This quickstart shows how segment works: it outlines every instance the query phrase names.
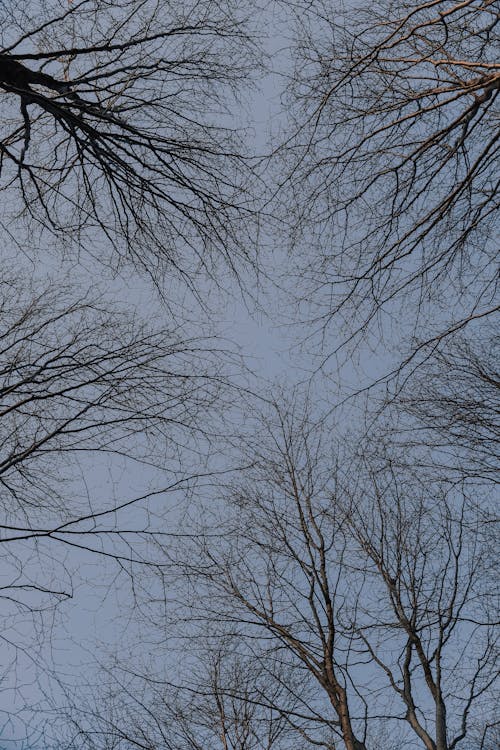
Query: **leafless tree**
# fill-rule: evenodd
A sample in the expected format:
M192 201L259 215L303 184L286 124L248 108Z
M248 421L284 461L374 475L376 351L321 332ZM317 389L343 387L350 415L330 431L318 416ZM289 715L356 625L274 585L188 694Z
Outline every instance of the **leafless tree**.
M295 411L278 410L275 418L257 426L254 438L247 441L249 469L207 503L199 538L181 556L187 587L192 590L189 613L213 637L225 628L251 650L257 663L274 664L277 671L267 670L269 691L278 682L284 689L275 701L268 692L267 699L295 730L301 746L357 750L384 747L447 750L469 746L473 736L487 737L493 720L496 666L493 508L487 498L479 498L478 489L431 481L423 472L398 471L388 457L378 463L332 445L326 433ZM282 671L295 676L294 682L284 680ZM486 738L477 746L487 748Z
M287 106L293 117L292 134L281 150L288 173L283 179L290 189L285 191L287 218L290 214L290 191L295 195L292 237L300 237L308 251L301 272L300 294L312 302L311 316L320 327L344 325L344 339L359 341L375 321L386 328L403 314L404 338L417 347L431 335L455 329L498 309L494 297L497 276L495 236L498 182L498 100L500 73L497 57L499 9L491 0L408 2L404 0L381 0L367 4L314 0L305 6L290 2L285 5L297 9L296 67L289 84Z
M410 2L387 0L359 7L318 0L298 6L291 0L282 5L301 9L297 64L287 94L294 130L280 151L287 230L309 249L297 293L312 303L316 323L343 325L343 344L374 335L380 348L390 319L409 341L389 379L383 375L384 397L368 404L369 427L358 442L298 406L295 394L262 417L252 400L235 440L217 433L217 459L207 467L212 435L207 413L223 403L222 357L178 328L153 328L92 294L75 294L75 288L23 283L15 273L1 277L0 340L0 549L5 576L0 593L8 667L18 670L23 615L46 622L56 605L72 595L79 554L110 563L148 603L141 612L152 634L133 655L99 671L99 688L86 684L61 712L65 720L63 748L116 749L241 750L401 750L491 750L499 731L494 719L498 587L494 577L495 518L490 488L496 477L499 380L492 342L496 274L493 236L496 202L497 107L500 73L493 52L499 13L492 0ZM0 124L0 183L5 200L2 230L16 239L22 220L108 262L130 259L160 283L162 269L174 269L190 282L220 256L234 271L249 251L244 225L252 210L245 189L248 173L238 134L232 131L230 105L254 60L247 22L237 0L194 0L176 5L167 0L48 0L37 4L8 1L1 10L0 87L6 100ZM192 491L200 490L169 526L155 502L170 493ZM112 472L106 485L98 475L101 467L138 467L145 488L138 493L132 468L129 492ZM196 453L198 472L188 470L187 454Z
M38 670L36 644L44 648L57 605L72 598L79 568L89 559L100 560L100 586L111 566L128 581L138 566L154 566L153 541L166 532L165 499L181 487L185 492L193 472L206 470L211 434L209 416L222 391L221 352L210 351L209 342L185 336L179 327L152 329L118 307L89 294L77 297L73 286L31 284L13 272L9 278L5 271L1 281L0 376L0 547L2 578L0 596L3 663L2 690L18 688L32 679L31 669Z
M244 13L234 0L190 0L182 3L148 0L50 0L44 3L8 2L1 5L0 89L2 93L2 119L0 125L0 169L5 205L11 205L18 232L20 214L27 215L50 232L93 253L94 257L117 264L120 257L132 258L136 265L158 273L162 262L186 274L222 255L233 270L250 249L243 241L245 220L251 213L245 188L248 172L229 108L251 65L257 65ZM6 215L3 223L12 231Z

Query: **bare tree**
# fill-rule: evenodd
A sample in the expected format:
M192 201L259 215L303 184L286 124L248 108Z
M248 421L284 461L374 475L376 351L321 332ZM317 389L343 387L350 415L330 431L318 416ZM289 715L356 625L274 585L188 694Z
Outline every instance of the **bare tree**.
M124 256L152 272L164 265L192 275L200 265L209 268L212 259L222 256L233 270L249 251L243 240L251 206L244 190L248 172L241 154L241 143L228 111L240 85L255 62L245 16L234 1L192 0L182 3L147 0L74 0L52 0L44 3L4 2L1 12L0 88L3 102L0 130L0 164L3 195L14 196L15 222L23 212L52 233L83 246L96 257L116 264Z
M182 4L159 0L51 0L35 4L23 1L3 3L0 9L0 88L3 106L0 121L0 189L2 193L2 237L27 252L33 262L55 237L77 258L83 249L115 271L124 260L148 271L158 287L165 268L193 285L200 270L216 275L218 260L237 274L255 246L246 241L246 225L253 213L248 188L250 170L244 157L240 123L236 128L231 111L256 60L246 9L232 0L190 0ZM22 658L37 667L41 662L35 649L24 648L30 623L34 642L51 643L43 626L51 624L57 604L71 598L82 560L98 559L104 578L107 563L138 592L134 576L138 567L153 567L158 564L156 541L166 533L165 496L187 487L194 473L208 471L211 408L221 404L223 355L200 337L191 337L177 324L150 326L106 299L60 282L46 288L14 273L0 278L0 481L2 578L2 636L6 654L2 690L31 680Z
M13 673L18 666L24 613L44 624L57 603L71 596L80 554L108 562L149 602L142 612L150 629L139 654L99 671L99 687L84 685L67 713L63 748L268 750L491 749L497 735L494 713L497 669L494 509L489 490L496 471L499 378L491 344L496 274L493 235L496 204L497 100L500 75L493 51L499 13L492 0L410 2L382 0L368 8L314 0L301 7L298 61L288 92L294 132L281 149L287 230L309 248L298 294L312 303L316 322L343 324L343 343L375 335L380 348L389 318L409 340L382 400L369 403L370 428L356 445L296 405L276 405L261 419L253 401L226 460L227 436L217 435L216 472L208 465L212 434L206 413L224 404L221 356L179 329L154 329L100 300L69 288L22 285L19 277L3 277L0 335L0 548L6 573L2 590L4 638ZM248 254L244 223L251 213L239 136L231 128L230 104L254 59L245 16L236 0L191 0L178 6L167 0L48 0L4 4L0 76L5 105L0 125L0 182L5 198L4 231L17 236L22 219L107 262L129 258L161 284L160 267L175 270L191 282L219 256L234 270ZM198 480L199 496L167 527L165 509L155 504L169 493L191 491ZM124 489L114 474L105 486L98 466L139 467L143 489ZM192 452L197 456L197 475L185 459Z
M199 538L181 556L187 588L192 587L189 613L213 638L225 628L251 650L257 663L276 665L276 684L268 668L269 686L280 684L284 689L274 701L269 691L265 698L293 727L303 746L360 750L383 747L421 747L427 750L447 750L468 746L474 735L488 735L495 704L493 688L497 676L495 634L495 591L491 502L478 496L478 488L431 481L423 472L398 471L387 456L384 462L355 458L355 453L335 448L318 427L299 414L279 409L275 417L256 427L255 437L247 442L249 468L206 506ZM282 674L295 675L289 683Z
M385 327L403 315L405 339L418 347L431 335L465 324L495 311L496 249L494 240L497 208L498 100L500 72L496 57L499 15L497 4L489 0L412 2L387 0L366 4L314 0L304 9L292 2L285 5L297 9L296 66L289 85L287 104L293 119L292 134L281 150L288 173L283 179L295 196L292 235L302 237L307 250L299 291L313 305L311 314L317 325L344 325L344 336L357 342L376 321ZM285 191L287 217L290 217L290 191Z
M223 390L221 351L210 350L209 342L185 336L180 328L153 330L116 306L89 294L77 297L72 286L31 284L15 274L2 278L0 346L0 551L2 564L1 607L3 658L2 690L18 690L41 670L47 673L52 667L39 656L36 645L44 651L57 606L73 596L79 569L89 560L100 559L100 585L113 565L113 575L130 582L137 567L155 566L154 541L166 532L165 499L182 487L185 492L194 471L206 471L211 434L209 417Z

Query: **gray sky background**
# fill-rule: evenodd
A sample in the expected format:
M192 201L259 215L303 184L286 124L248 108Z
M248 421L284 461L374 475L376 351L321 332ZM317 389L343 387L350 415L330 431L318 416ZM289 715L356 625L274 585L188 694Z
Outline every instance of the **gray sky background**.
M208 309L203 311L190 293L173 283L168 293L185 321L185 329L195 334L219 336L224 347L242 356L248 369L239 371L236 357L231 371L235 381L269 398L279 389L289 393L296 387L309 394L312 402L323 401L321 409L327 410L392 367L391 344L411 333L411 321L388 323L385 333L389 348L378 347L376 337L353 352L348 349L326 361L317 346L320 332L309 338L310 330L297 324L296 310L285 289L279 290L262 276L258 287L249 274L243 281L249 293L244 296L234 281L225 294L207 283L205 301ZM34 630L30 619L15 623L17 635L21 635L28 646L10 683L4 680L0 700L0 750L26 750L37 743L19 741L21 725L9 724L1 728L1 711L14 712L26 705L44 705L44 690L52 691L56 704L60 697L49 676L45 679L31 660L37 643L47 664L53 663L64 681L72 685L88 675L90 680L99 679L98 661L126 650L142 635L142 627L128 611L130 589L125 576L116 577L116 566L101 559L75 550L68 554L68 565L75 573L74 597L58 607L50 640L43 631ZM248 95L245 109L233 112L233 122L249 126L249 146L258 153L267 153L282 125L280 97L289 65L287 20L282 6L272 4L260 26L268 36L264 43L275 71L256 82L256 88ZM119 497L131 497L149 488L167 486L174 479L172 467L167 466L165 472L143 467L139 470L131 462L103 461L83 465L83 477L90 494L105 499L107 494ZM165 314L155 291L146 279L129 270L118 278L99 269L99 287L121 304L137 310L138 316L155 322ZM26 238L27 258L19 257L16 262L25 274L45 278L68 278L74 286L95 287L96 266L90 259L83 257L80 264L61 260L56 250L39 253L36 267L29 261L29 238ZM271 274L278 268L288 268L289 260L270 226L263 221L261 238L263 267ZM182 491L159 497L153 504L163 515L167 506L173 528L186 500ZM351 417L360 406L348 401L338 414L341 430L351 430ZM330 351L342 338L341 332L330 328L327 333ZM131 525L142 520L141 511L136 509L126 517ZM192 469L197 471L196 458L192 457ZM438 300L435 316L440 316ZM35 714L34 727L41 714Z

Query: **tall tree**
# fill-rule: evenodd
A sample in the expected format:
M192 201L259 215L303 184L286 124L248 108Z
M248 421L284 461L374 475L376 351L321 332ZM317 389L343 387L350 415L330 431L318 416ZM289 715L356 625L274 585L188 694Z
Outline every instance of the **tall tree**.
M96 257L116 265L124 257L157 274L162 264L189 275L222 256L233 271L250 250L243 240L251 206L244 189L248 174L237 131L228 111L252 63L256 65L244 12L234 0L192 0L182 3L147 0L74 0L51 0L43 3L7 2L1 7L0 86L3 113L0 123L1 189L16 200L13 212L17 223L22 213L50 232L87 248Z
M404 465L388 451L379 454L332 441L329 425L311 419L295 405L278 406L238 440L240 467L229 480L204 493L207 502L186 517L165 547L170 608L155 598L151 611L158 610L160 639L143 670L133 666L140 656L101 672L109 684L110 699L83 711L74 706L71 749L84 741L91 750L109 746L131 750L136 747L215 748L238 750L257 748L346 750L492 748L498 733L495 720L498 674L494 509L477 484L437 478L416 466Z
M494 296L497 273L494 235L498 200L498 102L500 71L497 58L499 11L493 0L409 2L405 0L379 0L368 5L314 0L304 9L292 2L285 5L297 9L296 66L288 90L287 107L292 116L291 135L281 150L289 191L285 191L287 216L290 217L290 192L295 196L292 235L301 237L307 249L298 293L313 301L313 315L317 325L343 327L344 338L357 341L377 322L384 326L403 316L405 341L414 336L412 353L429 340L428 353L436 336L498 311Z
M181 555L187 588L194 587L187 612L214 638L226 627L267 671L269 692L261 699L287 720L304 746L357 750L385 747L420 747L426 750L449 750L467 746L474 734L483 736L481 747L487 747L494 727L495 684L497 673L494 557L492 551L494 518L492 505L476 486L434 479L418 467L399 469L389 454L381 458L344 450L330 443L328 432L293 409L278 408L276 415L258 426L246 444L247 471L240 472L205 509L199 537ZM271 692L278 684L284 689L274 701Z
M171 493L188 487L190 472L203 470L209 453L210 415L222 392L221 352L209 351L209 341L184 336L179 326L172 330L144 325L130 313L90 294L78 296L73 286L28 284L25 277L5 274L1 280L0 373L0 551L2 563L2 583L0 593L3 660L2 690L17 689L32 678L31 665L37 666L35 641L44 644L56 606L73 597L80 567L90 560L100 560L102 583L106 570L128 582L138 567L153 567L158 560L153 547L165 531L165 514L158 513ZM26 647L30 632L35 640Z

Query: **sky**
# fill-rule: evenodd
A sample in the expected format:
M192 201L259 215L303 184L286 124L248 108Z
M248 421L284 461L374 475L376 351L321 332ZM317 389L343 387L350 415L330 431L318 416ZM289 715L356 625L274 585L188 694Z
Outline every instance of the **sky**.
M222 450L229 431L251 421L255 404L280 394L305 393L318 414L327 411L341 434L351 436L366 427L359 418L366 403L349 397L389 371L402 350L395 344L410 338L414 321L397 315L388 318L357 348L346 347L330 357L323 352L335 350L345 334L337 325L313 329L297 321L307 304L299 312L290 288L276 280L276 269L283 268L286 275L293 264L275 223L262 220L259 237L261 273L257 279L251 269L244 269L238 281L228 276L220 287L205 279L198 288L199 299L176 279L164 279L163 293L172 310L167 310L150 279L129 267L116 271L98 266L93 258L83 255L76 260L68 253L62 259L59 248L48 246L33 252L34 239L28 231L15 237L25 252L4 250L4 264L29 278L65 280L73 286L99 291L153 325L164 319L174 330L181 327L192 336L208 336L225 351L226 370L234 384L247 392L242 400L231 389L214 423L220 432L213 442L208 470L226 468ZM26 644L8 678L3 680L0 695L0 718L4 710L7 722L0 729L0 750L39 750L37 723L46 718L45 707L65 700L50 671L71 687L88 678L91 692L104 673L103 665L126 653L144 638L144 620L129 607L133 586L126 570L118 572L113 562L78 550L59 551L56 575L73 581L72 596L48 616L48 630L32 617L14 618L6 636ZM288 21L280 4L270 3L260 20L271 69L266 75L258 73L254 85L227 117L236 124L246 126L248 149L262 157L268 155L284 126L281 95L290 67ZM180 472L175 460L165 467L140 465L124 459L94 456L80 461L81 474L66 481L66 492L80 492L99 501L99 507L118 498L129 498L176 483ZM176 487L151 499L148 515L140 504L126 511L126 525L169 523L174 530L189 501L183 488ZM203 455L195 441L180 451L192 473L208 471ZM19 554L20 565L38 567L39 561L28 544ZM435 315L432 324L439 328L443 319L443 299L428 302ZM24 718L31 713L33 736L22 740ZM263 157L259 167L263 183L273 178ZM37 551L49 567L50 550L41 543ZM8 717L27 706L19 721ZM144 657L152 655L154 646L145 645ZM147 589L147 575L136 579ZM156 583L151 583L151 591L144 594L154 596ZM10 248L4 224L4 244Z

